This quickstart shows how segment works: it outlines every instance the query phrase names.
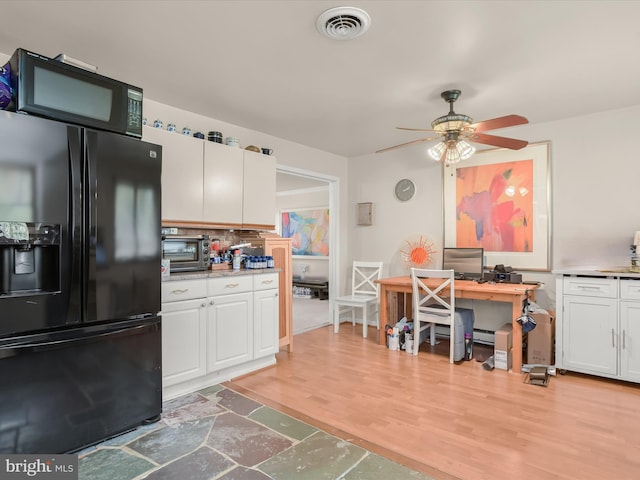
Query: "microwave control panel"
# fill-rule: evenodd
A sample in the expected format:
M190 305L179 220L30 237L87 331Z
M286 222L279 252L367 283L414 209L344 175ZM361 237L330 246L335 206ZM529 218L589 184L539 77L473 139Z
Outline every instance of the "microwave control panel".
M132 135L141 136L142 128L142 111L143 91L129 87L127 93L128 97L127 112L127 133Z

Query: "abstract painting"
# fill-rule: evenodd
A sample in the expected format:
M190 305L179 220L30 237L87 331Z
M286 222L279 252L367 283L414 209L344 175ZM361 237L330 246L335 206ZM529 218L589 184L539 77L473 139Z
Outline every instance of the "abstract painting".
M281 211L281 237L292 239L292 254L295 255L329 257L329 208L312 208L310 209L302 209Z
M548 270L550 266L550 233L549 194L550 190L548 142L530 145L519 151L500 149L480 152L468 160L447 168L444 175L445 211L444 245L448 247L481 247L485 251L487 267L498 264L508 265L515 269L536 270Z

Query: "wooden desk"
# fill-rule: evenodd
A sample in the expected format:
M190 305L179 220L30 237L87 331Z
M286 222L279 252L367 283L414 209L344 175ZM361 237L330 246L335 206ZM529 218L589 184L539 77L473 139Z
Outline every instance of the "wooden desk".
M459 298L485 300L508 303L512 304L513 345L512 360L512 371L521 373L522 361L522 326L516 321L522 314L522 303L526 296L533 300L537 285L527 285L500 283L494 284L486 283L480 284L476 282L467 280L455 280L455 297ZM392 293L412 294L412 285L410 276L382 278L376 281L381 286L380 295L380 327L379 341L380 345L386 345L386 334L384 326L390 323L387 315L388 301L387 294ZM408 319L412 317L410 305L411 301L410 295L405 310Z

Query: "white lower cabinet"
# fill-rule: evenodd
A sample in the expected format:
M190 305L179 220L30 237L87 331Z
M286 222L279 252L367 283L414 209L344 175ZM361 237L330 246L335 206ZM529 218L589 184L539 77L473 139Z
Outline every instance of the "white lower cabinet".
M279 319L278 274L272 274L258 275L254 277L254 314L253 318L254 324L254 333L253 337L254 341L253 356L257 358L277 353L279 349Z
M617 299L595 298L565 295L563 300L564 318L564 343L563 347L564 361L564 368L575 371L613 375L617 374L618 367L617 362L618 355L617 336Z
M253 327L252 323L253 311L252 292L217 296L208 298L207 315L207 370L211 372L252 360L253 356Z
M279 318L278 273L264 273L233 275L187 280L162 282L162 340L163 390L167 398L193 391L275 363L275 354L279 349Z
M557 283L558 302L562 304L558 311L557 334L557 366L564 369L629 381L640 382L640 279L627 279L595 277L559 277Z
M161 287L162 297L162 373L164 387L175 385L198 377L206 373L206 285L203 280L184 280L186 281L163 282Z
M162 363L163 385L168 386L180 383L206 374L206 307L205 298L200 299L181 301L163 304L162 311Z

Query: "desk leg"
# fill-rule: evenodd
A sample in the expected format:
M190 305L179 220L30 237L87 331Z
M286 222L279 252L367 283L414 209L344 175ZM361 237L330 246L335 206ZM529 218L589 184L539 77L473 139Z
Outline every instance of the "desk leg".
M516 373L521 373L522 361L522 327L517 320L522 315L522 302L524 298L523 296L513 296L512 313L513 340L512 353L512 371Z
M386 346L386 332L385 327L388 323L388 299L387 297L388 293L385 285L382 284L380 294L379 317L380 324L379 337L379 344L385 346Z

